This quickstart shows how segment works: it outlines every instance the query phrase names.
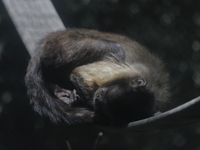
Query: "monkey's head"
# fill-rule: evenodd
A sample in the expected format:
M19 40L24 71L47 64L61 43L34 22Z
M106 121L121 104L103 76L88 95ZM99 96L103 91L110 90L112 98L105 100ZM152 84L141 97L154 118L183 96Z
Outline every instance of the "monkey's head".
M132 121L143 119L152 116L155 112L155 100L154 96L148 89L148 84L144 78L140 74L138 70L127 64L121 64L115 63L108 61L100 61L94 63L78 67L72 72L71 76L71 80L75 85L79 94L87 100L88 100L94 109L95 113L94 121L95 123L97 119L97 124L124 125Z
M146 88L146 81L142 78L138 78L128 81L130 82L119 81L112 84L101 87L95 92L94 96L93 101L97 115L102 114L106 117L109 122L109 124L114 125L124 125L132 121L143 119L154 115L155 111L155 103L153 94L149 93L147 89Z

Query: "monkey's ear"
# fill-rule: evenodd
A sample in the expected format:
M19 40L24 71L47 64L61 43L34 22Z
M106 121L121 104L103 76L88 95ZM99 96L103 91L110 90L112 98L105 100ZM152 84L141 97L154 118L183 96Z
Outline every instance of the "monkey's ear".
M134 79L130 81L130 83L131 87L136 88L140 87L144 87L146 85L146 81L142 78L136 78L138 79Z

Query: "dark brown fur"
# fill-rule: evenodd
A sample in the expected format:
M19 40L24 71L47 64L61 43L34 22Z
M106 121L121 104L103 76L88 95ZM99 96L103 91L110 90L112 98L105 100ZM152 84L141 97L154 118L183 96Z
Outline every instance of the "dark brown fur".
M53 122L63 121L68 124L79 124L92 123L106 125L123 125L129 122L152 116L156 112L159 107L160 102L165 101L168 95L168 74L165 70L162 62L155 56L151 54L142 46L136 42L124 36L114 34L104 33L98 31L82 29L72 29L70 30L57 32L49 35L43 40L41 46L35 53L31 60L27 70L26 83L28 90L28 94L35 111L42 115L49 116Z

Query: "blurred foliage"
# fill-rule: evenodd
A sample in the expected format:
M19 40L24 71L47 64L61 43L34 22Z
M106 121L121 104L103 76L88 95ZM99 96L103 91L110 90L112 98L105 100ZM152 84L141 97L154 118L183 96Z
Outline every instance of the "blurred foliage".
M171 95L169 108L179 105L195 97L199 96L200 90L200 0L178 0L174 1L170 0L77 0L59 0L61 1L52 0L52 1L65 25L68 27L96 29L107 32L111 32L129 36L148 48L152 52L161 57L164 61L170 73ZM26 72L26 68L30 57L27 52L1 1L0 3L0 149L3 150L29 150L33 149L42 150L68 150L66 142L68 140L73 150L84 149L90 150L94 145L97 136L100 129L92 126L81 126L67 127L63 124L57 125L52 123L47 119L38 116L33 112L26 95L26 89L24 83L24 77ZM176 129L167 130L144 133L115 133L107 131L103 131L104 135L101 139L97 149L109 150L111 149L120 150L124 149L153 150L175 150L177 149L186 150L190 149L195 150L200 150L200 126L197 124Z

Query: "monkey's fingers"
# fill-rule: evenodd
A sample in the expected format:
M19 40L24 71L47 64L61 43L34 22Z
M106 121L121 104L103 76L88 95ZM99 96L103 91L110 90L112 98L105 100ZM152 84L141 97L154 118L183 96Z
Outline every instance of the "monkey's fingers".
M63 97L70 97L70 94L73 93L69 90L58 87L56 87L56 89L54 91L55 97L56 95L59 99Z
M77 104L77 103L80 98L80 97L77 93L75 89L74 89L70 95L70 99L69 97L70 101L70 106L73 105Z

